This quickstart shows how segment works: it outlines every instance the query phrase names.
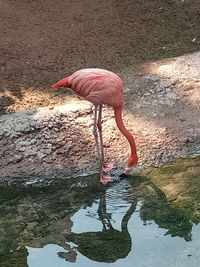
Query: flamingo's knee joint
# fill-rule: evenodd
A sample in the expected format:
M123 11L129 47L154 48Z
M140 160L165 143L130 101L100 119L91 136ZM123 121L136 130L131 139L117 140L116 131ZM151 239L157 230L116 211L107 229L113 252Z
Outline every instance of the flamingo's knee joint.
M93 126L93 134L96 138L97 134L97 126Z

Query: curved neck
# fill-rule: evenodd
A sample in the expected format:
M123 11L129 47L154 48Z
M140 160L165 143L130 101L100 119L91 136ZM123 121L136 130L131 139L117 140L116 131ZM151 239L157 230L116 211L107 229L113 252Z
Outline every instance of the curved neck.
M115 119L117 126L121 132L127 139L130 145L131 150L131 154L128 163L128 167L132 167L133 165L137 164L138 160L137 154L135 141L133 135L128 131L124 125L122 118L122 109L121 107L119 108L114 108L115 115Z
M130 207L127 212L124 216L121 223L121 227L122 231L128 231L128 224L129 220L134 212L135 212L137 204L137 200L136 200L134 201L133 201Z

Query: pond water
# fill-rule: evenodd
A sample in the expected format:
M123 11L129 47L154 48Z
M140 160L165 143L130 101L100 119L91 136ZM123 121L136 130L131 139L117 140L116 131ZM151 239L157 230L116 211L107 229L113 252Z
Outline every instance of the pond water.
M154 181L146 176L129 177L106 187L99 184L97 175L73 179L35 180L35 184L24 180L14 180L9 183L5 181L1 182L0 231L0 262L2 267L21 267L25 266L32 267L45 267L84 266L88 267L103 266L137 266L157 266L161 267L178 266L199 266L200 258L200 227L196 218L178 203L170 198Z

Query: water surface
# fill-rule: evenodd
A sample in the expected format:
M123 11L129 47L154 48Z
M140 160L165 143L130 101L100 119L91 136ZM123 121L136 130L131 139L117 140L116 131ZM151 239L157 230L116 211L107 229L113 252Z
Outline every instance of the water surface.
M170 187L172 176L177 175L173 180L173 186L177 185L180 174L184 172L184 183L191 172L197 183L199 169L197 159L192 159L181 163L181 169L177 168L180 161L160 169L148 170L147 175L133 176L106 187L99 184L97 175L73 179L35 180L31 182L24 180L3 181L1 185L0 228L0 261L2 267L16 267L20 266L39 267L85 266L89 267L102 266L142 266L157 266L161 267L178 266L199 266L200 258L200 232L198 212L200 203L198 197L187 188L187 192L183 190L176 195ZM164 183L163 173L171 177ZM192 197L189 202L189 192Z

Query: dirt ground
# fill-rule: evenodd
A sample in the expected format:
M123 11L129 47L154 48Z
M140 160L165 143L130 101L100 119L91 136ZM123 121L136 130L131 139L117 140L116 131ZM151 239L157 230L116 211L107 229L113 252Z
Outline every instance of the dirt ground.
M0 29L1 33L0 52L0 114L18 110L51 105L64 104L72 98L61 90L54 94L49 92L49 88L54 82L78 69L88 67L98 67L108 69L121 74L122 78L126 76L124 70L128 67L159 59L181 55L200 50L200 2L196 0L108 0L99 1L95 0L57 0L23 0L19 1L9 0L0 0Z

